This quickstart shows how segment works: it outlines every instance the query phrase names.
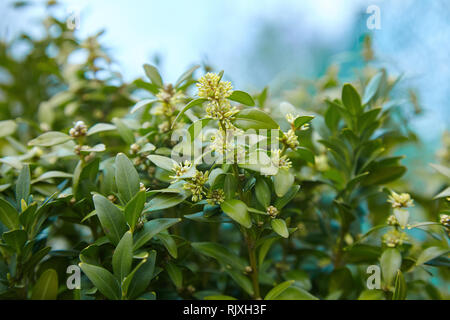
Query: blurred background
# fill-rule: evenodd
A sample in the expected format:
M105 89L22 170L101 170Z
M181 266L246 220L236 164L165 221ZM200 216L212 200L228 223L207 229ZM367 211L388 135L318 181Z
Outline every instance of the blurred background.
M411 117L411 126L420 138L418 144L405 147L397 153L408 155L405 164L411 168L408 173L415 188L424 188L422 181L413 177L433 171L427 164L436 161L436 152L443 148L442 135L450 126L450 2L443 0L428 1L416 0L387 1L363 0L342 1L326 0L297 1L293 0L216 1L204 0L180 1L62 0L63 6L47 7L43 5L47 1L25 1L36 5L28 5L18 11L11 8L12 0L2 0L0 4L0 39L6 42L23 32L39 39L45 31L40 23L49 13L62 18L70 16L76 23L76 35L85 38L102 30L101 42L113 58L113 68L121 73L126 82L144 76L142 65L147 62L157 64L166 80L173 81L192 64L201 63L225 70L226 77L232 81L235 87L255 92L269 84L272 93L296 87L299 79L313 79L323 76L331 64L339 67L339 78L344 81L354 79L354 71L364 63L360 53L365 34L370 34L376 58L373 66L386 68L390 74L403 76L397 90L411 110L411 101L415 102L415 111L420 108L419 116ZM367 9L375 4L379 10L379 28L369 30L367 22L373 12ZM18 58L27 52L26 45L15 45L11 50ZM72 61L82 60L83 52L70 55ZM430 187L431 194L436 190ZM411 100L412 89L415 93Z

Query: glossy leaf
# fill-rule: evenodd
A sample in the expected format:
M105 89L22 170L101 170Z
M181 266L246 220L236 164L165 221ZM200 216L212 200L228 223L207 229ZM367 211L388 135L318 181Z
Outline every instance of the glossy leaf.
M224 213L228 215L229 217L237 222L246 228L250 228L252 224L250 216L248 213L246 204L243 202L239 200L233 199L232 199L224 201L221 205L221 207Z
M135 251L144 245L149 241L156 235L162 231L167 229L182 220L181 219L175 218L158 218L145 223L143 229L138 232L135 238L134 243L134 249Z
M234 90L232 94L227 98L230 100L249 106L253 106L256 104L255 103L252 97L247 93L242 91L236 90Z
M101 267L84 263L80 263L79 266L89 279L101 293L109 299L114 300L120 300L121 296L121 290L120 285L116 278L107 270Z
M232 121L235 126L243 130L247 130L252 129L256 130L263 129L278 129L279 127L277 123L266 113L258 109L254 108L244 109L236 114L233 121Z
M116 156L115 163L116 169L115 173L115 177L118 191L121 198L124 202L130 201L139 190L139 176L134 166L125 154L120 153Z
M93 198L94 203L96 212L101 224L102 228L106 235L111 241L113 243L117 245L124 234L127 230L125 219L123 213L113 204L107 199L103 196L96 194Z
M127 231L119 242L115 250L112 258L112 262L114 273L120 280L123 280L129 273L131 269L133 256L133 237L131 232Z
M53 132L47 132L30 141L27 145L34 146L49 147L64 143L72 139L70 136L64 133L55 131L51 131Z
M31 298L33 300L56 300L58 293L58 276L56 271L52 269L48 269L42 273L35 285L34 285Z

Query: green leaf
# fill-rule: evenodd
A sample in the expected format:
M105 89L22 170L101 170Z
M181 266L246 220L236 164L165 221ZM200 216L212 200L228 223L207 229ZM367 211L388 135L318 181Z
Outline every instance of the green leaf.
M135 140L133 132L125 123L125 122L118 118L113 118L112 121L114 123L121 138L129 145L133 144Z
M305 124L309 122L316 117L312 116L300 116L295 119L294 124L295 128L299 128Z
M27 235L26 231L22 230L14 230L6 232L5 232L1 235L5 243L13 248L17 253L21 253L24 246L27 240Z
M393 248L387 248L382 254L380 259L380 263L383 276L386 286L390 286L396 275L401 266L402 258L401 254L397 249Z
M110 240L113 244L117 245L124 234L127 230L126 224L123 213L113 204L106 198L102 195L96 194L93 198L95 209L101 225L106 235Z
M355 88L350 84L345 84L342 91L342 101L344 105L347 109L352 115L356 115L359 114L362 110L361 104L361 100L359 95Z
M131 269L133 256L133 237L131 232L127 231L123 236L116 248L113 255L112 259L112 263L114 274L122 281L129 273Z
M450 168L448 168L442 165L436 164L431 164L430 162L430 166L431 166L437 171L445 176L450 179Z
M16 198L18 207L20 207L21 201L22 199L25 200L25 203L28 203L28 199L30 192L30 170L28 165L24 165L19 175L16 185Z
M198 105L202 105L205 102L209 100L204 98L199 98L191 101L178 113L175 119L172 124L172 128L173 128L175 124L185 112L193 107Z
M237 190L238 184L238 183L234 175L230 174L226 174L225 177L223 190L224 190L225 197L226 199L230 199L234 198L235 195Z
M101 267L84 263L80 263L79 266L89 279L100 292L109 299L114 300L121 300L121 290L120 285L116 278L107 270Z
M208 118L204 118L206 119L200 119L195 121L189 126L187 130L189 134L188 139L188 141L192 142L202 131L206 125L214 119Z
M256 130L263 129L278 129L279 125L266 113L258 109L254 108L244 109L238 112L235 116L233 121L232 121L235 126L241 129L246 130L252 129Z
M150 201L146 207L144 211L144 213L157 211L173 207L179 204L185 200L186 198L186 194L182 193L162 193L157 195L152 199Z
M161 241L166 249L167 249L170 255L175 259L177 258L178 254L177 245L175 241L171 235L167 233L163 232L162 232L155 236L155 238Z
M249 106L253 106L256 104L255 103L252 97L247 93L243 91L236 90L227 98L230 100Z
M149 285L154 275L156 256L156 251L152 250L149 255L146 262L136 271L128 287L127 296L131 299L135 299L141 295L145 291Z
M256 182L255 187L255 192L256 198L258 201L263 207L265 209L270 205L271 199L271 191L265 179L259 177Z
M272 220L271 221L271 225L274 231L281 236L285 238L287 238L289 237L289 233L286 223L283 219L274 219Z
M175 84L175 88L178 88L185 80L189 79L196 70L200 67L199 65L195 65L182 74L178 79Z
M144 70L147 76L151 81L153 84L159 87L162 87L163 85L162 79L161 76L158 71L157 68L149 64L144 64Z
M202 211L203 212L198 212L193 214L185 215L184 214L184 218L198 222L209 223L216 223L229 222L232 220L229 220L222 215L218 215L208 216Z
M298 148L294 151L298 154L299 158L307 162L314 164L315 162L315 158L314 153L310 150L304 147L296 147Z
M99 169L100 159L96 157L92 162L86 163L80 160L77 165L75 169L73 174L73 178L72 189L75 196L76 200L80 200L86 197L90 197L91 193L96 189L96 181Z
M254 292L252 284L248 277L246 276L241 272L234 270L229 270L227 269L226 271L237 284L247 293L251 296L253 296Z
M419 266L442 255L449 252L450 251L446 248L438 247L436 246L432 246L434 247L429 247L420 253L419 257L417 258L416 265Z
M298 191L299 191L300 187L299 185L294 185L285 193L283 197L279 198L275 201L275 207L279 210L280 210L286 205L294 198Z
M53 132L47 132L30 141L28 144L30 146L35 146L48 147L64 143L72 139L70 136L61 132L51 131Z
M36 283L33 288L31 299L34 300L56 300L58 293L58 276L56 271L52 269L49 269L43 272Z
M234 220L246 228L250 228L252 224L252 222L249 214L248 213L246 204L240 200L232 199L224 201L221 205L221 208L225 214L227 214L230 218Z
M370 102L375 95L377 94L381 81L383 78L383 71L379 72L374 76L371 79L367 85L364 91L363 100L362 102L364 105Z
M132 199L135 194L139 192L139 176L137 171L132 163L125 154L119 153L115 159L115 167L116 165L115 177L119 195L124 202L126 203Z
M135 238L134 245L134 251L135 251L144 245L149 241L156 235L162 231L167 229L182 220L178 218L158 218L145 223L143 229L138 232Z
M167 271L170 278L176 287L178 289L182 288L183 277L182 274L181 270L174 264L170 262L166 265L166 271Z
M159 155L150 155L146 157L156 165L156 166L168 171L172 171L174 166L174 165L178 164L175 161L170 158Z
M289 190L293 185L295 179L294 175L290 173L291 172L287 169L279 169L277 174L274 177L274 184L275 192L278 197L283 197Z
M362 291L358 298L358 300L384 300L384 294L382 290L367 289L363 291Z
M302 270L291 270L286 272L285 272L283 276L285 280L294 280L295 284L308 291L312 288L312 286L308 273Z
M18 229L20 228L20 224L19 215L15 208L8 202L0 197L0 220L7 228L11 230Z
M131 114L135 113L136 112L142 108L150 104L152 104L158 101L158 99L145 99L138 102L131 108L130 113Z
M107 123L98 123L91 127L90 127L88 131L87 132L87 136L89 136L102 132L108 131L112 131L117 129L115 125Z
M57 178L69 178L69 179L73 178L73 174L68 173L60 171L47 171L37 178L31 181L31 184L35 184L35 183L52 179Z
M239 270L243 272L248 264L243 259L238 256L228 248L220 244L211 242L194 242L190 244L194 249L198 251L202 254L215 259L224 266L230 266Z
M450 197L450 187L447 187L447 188L434 197L433 199L445 198Z
M4 121L0 121L0 138L8 136L13 134L15 131L17 127L17 125L15 121L13 120L2 120Z
M140 191L129 201L125 207L124 212L125 218L132 231L134 231L136 225L143 211L146 199L146 192L144 191Z
M265 297L264 300L272 300L279 296L281 294L295 282L294 280L288 280L290 281L286 281L279 284L270 290Z
M395 287L394 292L392 298L392 300L405 300L406 298L407 289L405 280L403 275L401 271L399 270L398 270L395 282Z
M133 270L133 271L126 276L123 280L121 284L122 296L125 297L129 297L128 291L134 277L140 268L146 264L147 260L147 259L144 258ZM148 253L145 252L145 255L148 256Z
M204 300L238 300L235 298L230 296L222 295L212 295L204 297Z
M296 286L291 286L285 290L275 298L273 299L276 300L319 300L318 298L310 294L310 293L303 289Z

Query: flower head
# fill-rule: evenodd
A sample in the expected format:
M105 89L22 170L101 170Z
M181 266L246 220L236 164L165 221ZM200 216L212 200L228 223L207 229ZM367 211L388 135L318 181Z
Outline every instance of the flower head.
M198 90L198 97L205 98L211 100L220 101L225 99L229 97L232 93L232 86L230 82L226 81L221 81L219 75L215 73L207 73L199 79L197 86Z
M174 183L180 180L182 176L186 174L192 167L192 163L190 161L186 160L185 161L184 163L174 164L173 168L172 169L175 173L175 175L169 176L172 180L172 183Z
M279 140L283 143L288 147L294 150L299 146L298 138L294 130L292 129L291 129Z
M398 194L396 192L392 191L391 195L389 197L387 201L391 203L393 208L406 208L414 206L413 201L408 193L404 193Z
M287 113L285 116L285 118L290 125L291 123L291 126L294 125L295 120L297 117L290 113Z
M214 189L216 190L212 190L208 195L207 200L210 205L216 205L220 204L225 201L225 195L223 189Z
M387 220L387 224L393 226L398 226L399 224L398 220L397 219L395 216L396 215L390 215Z
M74 127L69 130L69 133L71 137L76 138L84 136L87 134L87 127L83 121L77 121L74 125Z
M281 150L279 149L272 149L271 152L271 160L274 166L281 169L288 169L293 166L292 165L291 161L289 159L286 155L281 155Z
M208 180L208 172L205 173L201 171L196 171L193 177L186 180L186 182L183 187L185 190L189 190L192 194L192 201L195 202L202 200L206 193L204 189L204 186Z
M403 244L405 242L404 241L408 240L406 233L399 231L395 229L390 231L383 236L383 241L386 245L387 246L393 248Z
M269 217L275 218L279 213L278 209L275 207L271 205L272 206L267 207L266 212L271 216Z

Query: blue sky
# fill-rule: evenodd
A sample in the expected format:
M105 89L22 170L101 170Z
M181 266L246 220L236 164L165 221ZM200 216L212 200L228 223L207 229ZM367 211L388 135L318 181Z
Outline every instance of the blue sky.
M224 69L237 87L248 89L258 89L267 83L271 84L281 77L294 74L303 77L314 77L323 72L323 64L339 60L347 50L352 49L359 40L357 35L364 31L365 8L372 4L379 5L381 12L381 30L374 31L374 45L381 63L394 73L403 74L403 86L417 89L426 112L421 118L414 120L413 125L419 129L424 140L436 146L443 131L450 126L450 41L450 3L444 0L427 1L417 0L384 1L366 0L341 1L331 0L250 0L244 1L232 0L222 1L200 0L185 1L105 0L62 0L69 10L75 10L81 13L79 34L83 37L103 29L107 30L102 40L111 50L118 63L117 67L128 80L143 75L142 64L151 61L155 54L162 56L161 71L167 81L173 81L190 65L207 60L218 68ZM31 28L44 14L42 9L35 8L20 14L4 9L12 0L0 2L0 37L10 36L21 29L38 33L38 29ZM317 52L326 51L326 56L318 56ZM264 39L267 35L273 38Z

